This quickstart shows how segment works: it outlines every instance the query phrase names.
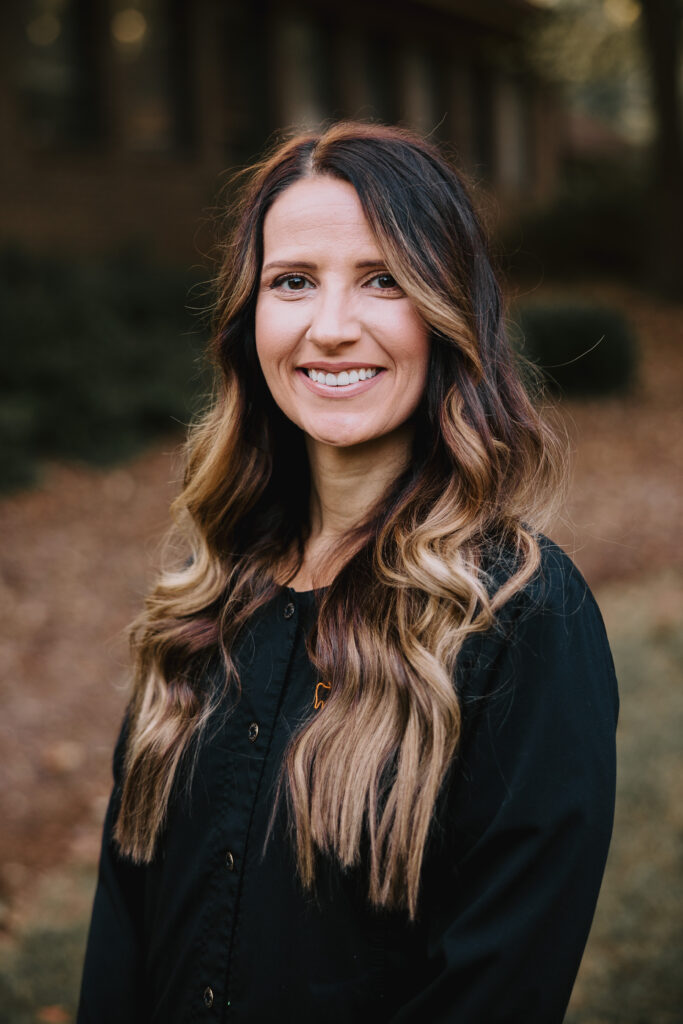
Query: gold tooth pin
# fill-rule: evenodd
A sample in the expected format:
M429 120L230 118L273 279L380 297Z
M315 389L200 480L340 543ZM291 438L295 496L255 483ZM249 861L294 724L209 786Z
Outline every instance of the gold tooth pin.
M324 706L325 700L320 696L319 692L321 687L324 689L329 690L331 689L331 683L324 682L320 681L316 686L315 692L314 709L318 709Z

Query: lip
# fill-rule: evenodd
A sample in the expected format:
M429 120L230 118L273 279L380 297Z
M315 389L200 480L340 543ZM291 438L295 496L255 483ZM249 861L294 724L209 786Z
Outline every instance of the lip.
M324 360L318 361L310 361L299 365L297 368L301 370L319 369L334 373L356 369L376 369L380 370L384 368L374 363L357 361L351 362L336 362L334 363Z
M354 397L373 388L383 378L384 374L380 367L378 372L374 377L341 387L331 387L312 380L307 374L305 368L299 366L298 373L304 384L311 392L319 396L336 400ZM359 363L338 364L340 373L343 368L358 369ZM311 364L310 368L327 369L328 363ZM334 372L331 368L329 372Z

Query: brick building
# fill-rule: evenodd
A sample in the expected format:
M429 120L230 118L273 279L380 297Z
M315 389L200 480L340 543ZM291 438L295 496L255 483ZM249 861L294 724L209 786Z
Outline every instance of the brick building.
M79 252L103 251L136 240L172 258L187 258L201 241L201 223L213 206L227 170L252 160L275 130L288 125L306 127L332 117L375 118L414 126L453 146L463 168L493 192L504 214L542 198L552 187L556 172L559 128L555 100L525 67L522 31L536 12L527 0L391 0L345 0L344 5L323 0L191 0L6 0L0 13L1 44L0 79L0 218L2 242L17 241L31 248Z

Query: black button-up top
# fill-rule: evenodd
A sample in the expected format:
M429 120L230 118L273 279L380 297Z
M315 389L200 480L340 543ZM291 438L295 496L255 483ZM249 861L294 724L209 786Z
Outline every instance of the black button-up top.
M394 1022L398 1024L553 1024L562 1020L591 922L611 833L614 799L614 737L617 714L616 680L600 614L582 578L561 551L548 543L538 579L508 603L495 630L467 642L459 659L456 681L463 709L463 732L458 756L440 795L423 868L418 918L411 924L405 912L378 911L368 904L364 867L344 872L330 858L320 857L315 894L301 890L282 802L269 844L264 844L283 752L293 731L311 714L324 713L325 681L318 679L305 651L305 636L315 613L315 596L285 589L255 616L236 651L243 693L232 715L219 714L200 747L191 787L177 786L155 862L142 868L120 858L110 838L118 800L125 726L114 756L115 786L107 816L78 1017L79 1024L187 1024L191 1022Z

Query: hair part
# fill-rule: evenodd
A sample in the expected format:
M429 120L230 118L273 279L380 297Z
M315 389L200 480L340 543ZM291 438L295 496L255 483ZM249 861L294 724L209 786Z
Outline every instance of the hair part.
M416 415L413 461L367 518L347 537L347 560L323 596L309 644L310 659L331 688L323 710L313 713L290 740L283 763L278 794L285 794L302 884L313 887L318 855L334 856L344 867L357 864L367 839L369 900L417 914L420 875L437 796L456 754L462 714L453 678L461 646L471 634L490 629L501 606L529 582L539 566L538 534L550 512L561 460L554 436L541 420L520 381L506 333L500 292L483 233L461 178L434 147L412 133L388 127L346 122L286 141L250 172L232 234L221 255L211 352L218 376L215 402L188 438L185 486L173 506L176 533L189 547L192 560L181 569L162 573L131 633L135 667L121 801L114 834L122 851L138 863L150 861L165 823L169 798L183 760L189 763L218 705L239 700L239 678L232 654L242 627L300 567L309 529L309 476L302 435L274 405L255 355L254 312L262 261L264 219L275 198L298 179L327 174L353 185L389 269L430 328L431 350L427 389ZM218 652L224 667L224 687L207 684L206 662ZM497 583L490 571L493 551L506 551L509 569Z

